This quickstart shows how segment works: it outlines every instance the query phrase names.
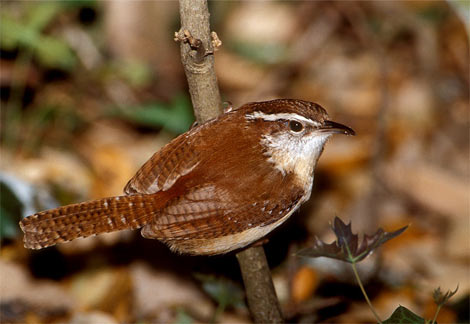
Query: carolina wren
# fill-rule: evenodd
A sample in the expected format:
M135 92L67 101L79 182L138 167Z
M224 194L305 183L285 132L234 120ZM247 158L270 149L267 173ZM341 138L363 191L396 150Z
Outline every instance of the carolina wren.
M249 103L198 126L177 137L150 158L127 184L123 196L112 197L65 206L37 213L23 219L20 224L24 234L25 248L39 249L75 239L112 231L142 228L141 233L144 237L157 239L167 244L171 250L183 253L203 255L212 255L224 253L246 246L262 238L289 218L296 209L310 198L314 174L314 169L328 138L335 133L354 135L354 130L329 120L326 112L320 105L302 100L282 99L272 101Z

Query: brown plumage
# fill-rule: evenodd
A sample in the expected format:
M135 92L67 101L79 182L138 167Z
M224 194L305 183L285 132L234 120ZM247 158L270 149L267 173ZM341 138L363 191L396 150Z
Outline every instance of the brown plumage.
M125 196L107 198L63 207L38 213L22 220L20 224L25 234L24 240L27 248L37 249L78 238L111 231L140 228L144 237L158 239L168 244L172 250L192 254L213 254L224 253L247 245L261 238L283 222L304 202L309 198L313 177L313 170L327 137L334 131L352 134L352 130L338 124L332 128L325 110L314 103L287 99L248 104L192 129L176 138L155 154L147 161L125 187ZM304 128L302 133L297 134L288 128L291 117L300 121ZM303 145L309 145L308 156L304 156ZM304 142L316 136L318 143ZM294 153L283 153L288 148ZM295 142L291 148L291 141Z

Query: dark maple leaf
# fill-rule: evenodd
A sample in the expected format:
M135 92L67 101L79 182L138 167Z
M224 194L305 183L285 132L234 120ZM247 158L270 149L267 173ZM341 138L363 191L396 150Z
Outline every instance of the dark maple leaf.
M357 234L353 234L351 228L351 222L347 226L340 218L335 217L332 228L337 238L335 242L328 244L315 237L314 246L300 250L297 255L305 257L325 257L332 258L351 263L355 263L361 261L369 255L376 249L387 241L399 235L409 227L406 226L390 233L386 232L381 228L378 229L376 233L370 236L365 234L361 244L359 244L359 239Z

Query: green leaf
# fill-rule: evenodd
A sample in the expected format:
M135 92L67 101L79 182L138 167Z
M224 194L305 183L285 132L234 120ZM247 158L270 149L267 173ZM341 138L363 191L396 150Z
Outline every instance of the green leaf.
M429 3L429 4L420 9L417 13L419 17L428 21L429 22L437 24L441 23L446 19L449 14L449 12L446 7L440 6L432 2Z
M467 36L470 31L470 1L466 0L447 0L447 4L448 2L454 10L459 16L462 22L466 25L467 29Z
M66 42L59 39L47 36L42 36L39 41L36 45L36 53L39 60L43 65L50 67L61 68L65 70L70 70L75 66L76 62L76 58L74 52L70 48Z
M23 46L31 49L35 47L40 37L38 31L21 23L16 21L12 18L5 14L1 16L0 27L0 31L1 47L10 50L15 48L19 46Z
M399 306L387 320L383 321L383 324L423 324L425 323L425 319L417 315L403 306Z
M116 67L117 72L128 82L135 87L140 87L148 85L152 79L152 74L150 66L141 61L137 60L126 60L117 62Z
M76 63L76 59L75 55L66 42L54 37L43 35L35 28L10 19L7 15L2 15L0 30L1 47L7 49L11 50L17 47L23 47L35 53L40 63L48 67L62 68L63 69L68 70L74 67Z
M118 114L122 117L142 125L153 127L161 127L172 132L179 134L187 131L193 122L194 119L191 106L189 100L186 96L176 96L170 104L156 103L135 107L130 107Z
M177 311L177 315L174 324L190 324L194 323L194 321L192 317L182 308L178 308Z
M3 206L0 206L0 239L7 238L12 238L16 237L19 232L18 229L18 222L14 221L15 216L10 213L9 211L4 209Z
M383 229L379 228L376 233L370 236L368 235L364 235L361 245L359 242L358 235L352 233L350 222L347 226L340 218L335 217L332 229L335 233L337 240L331 244L327 244L315 237L314 246L300 250L297 255L305 257L325 257L332 258L351 263L359 262L365 258L381 245L387 241L401 234L408 226L402 228L390 233L384 231Z
M19 233L19 229L18 222L20 221L24 206L22 204L11 189L2 181L0 184L0 238L12 238L16 237Z
M280 62L287 57L288 53L287 48L281 44L269 43L260 43L242 42L236 41L228 46L233 49L236 53L253 61L258 63L265 64L275 64Z
M26 22L27 26L34 29L38 31L42 31L56 16L63 8L62 2L56 1L42 1L30 7L26 18Z
M196 278L200 280L202 283L203 290L215 300L222 309L232 306L233 307L239 307L243 305L244 293L242 289L237 285L231 281L223 278L218 278L213 276L200 274L195 274Z
M98 0L66 0L68 1L63 1L63 6L70 7L70 8L83 7L94 7L98 6Z

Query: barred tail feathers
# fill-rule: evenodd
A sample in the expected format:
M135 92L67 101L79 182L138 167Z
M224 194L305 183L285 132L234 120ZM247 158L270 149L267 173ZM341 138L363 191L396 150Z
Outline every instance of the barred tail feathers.
M65 206L54 209L43 211L27 217L20 221L20 226L24 233L24 244L26 248L35 249L39 249L54 245L58 243L67 242L80 237L87 237L96 234L104 233L127 229L134 229L139 228L149 223L153 218L155 211L159 209L158 200L154 199L149 199L148 195L134 195L130 196L122 196L112 197Z

